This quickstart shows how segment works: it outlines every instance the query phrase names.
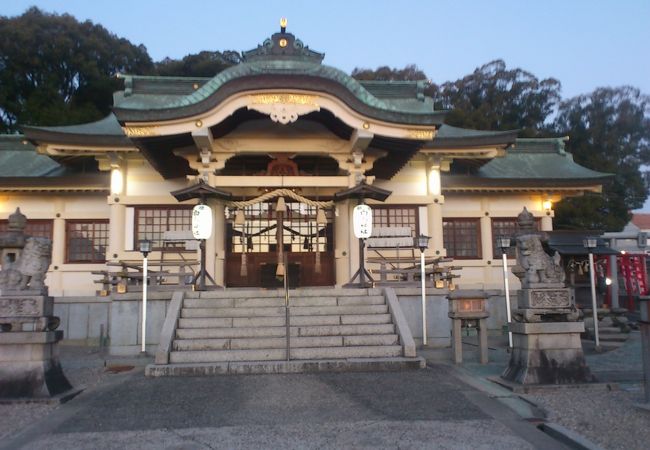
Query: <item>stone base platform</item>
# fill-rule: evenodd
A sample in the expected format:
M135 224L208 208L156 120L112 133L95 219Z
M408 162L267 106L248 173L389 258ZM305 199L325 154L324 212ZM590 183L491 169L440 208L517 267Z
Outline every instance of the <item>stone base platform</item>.
M361 372L414 370L426 368L426 361L423 357L407 358L392 357L394 358L370 358L318 360L266 361L235 362L186 364L148 365L145 371L146 376L158 377L165 376L202 376L225 375L258 374L281 374L304 373L333 372Z
M570 384L550 384L524 385L506 380L498 376L489 376L488 380L509 390L516 394L544 394L545 392L572 389L583 389L587 388L591 390L598 389L602 389L603 392L607 392L615 390L620 390L620 385L615 382L572 383Z
M584 322L558 322L524 323L513 322L509 328L513 335L513 349L508 367L500 377L506 380L515 383L527 385L587 383L595 381L586 363L579 335L584 331Z
M62 337L62 331L47 331L43 332L6 332L0 333L0 398L11 399L48 399L70 391L72 387L63 372L58 359L58 349L56 344Z

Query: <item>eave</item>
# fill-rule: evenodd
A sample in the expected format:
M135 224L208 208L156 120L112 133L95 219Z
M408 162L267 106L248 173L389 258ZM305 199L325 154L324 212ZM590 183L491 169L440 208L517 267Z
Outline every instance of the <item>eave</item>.
M110 178L108 174L94 174L92 175L77 175L57 177L6 177L0 178L0 192L26 192L79 193L88 192L109 194Z

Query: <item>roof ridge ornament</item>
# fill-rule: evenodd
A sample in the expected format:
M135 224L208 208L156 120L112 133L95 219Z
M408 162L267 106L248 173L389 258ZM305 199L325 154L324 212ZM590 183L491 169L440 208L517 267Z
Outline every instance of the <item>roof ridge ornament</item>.
M250 62L274 60L289 60L298 61L316 64L321 64L325 54L311 50L292 34L286 32L288 20L284 17L280 19L280 32L273 35L256 48L251 50L242 52L242 62Z

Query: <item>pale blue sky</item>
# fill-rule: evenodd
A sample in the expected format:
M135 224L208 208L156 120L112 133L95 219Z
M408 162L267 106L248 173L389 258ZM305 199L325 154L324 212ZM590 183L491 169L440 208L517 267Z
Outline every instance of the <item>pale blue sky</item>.
M439 83L464 76L478 66L497 58L503 58L510 67L522 67L540 78L552 76L562 81L564 98L588 92L599 86L631 84L650 94L650 0L541 0L537 1L475 0L386 1L382 0L314 1L231 1L110 0L0 0L0 15L12 16L20 14L32 4L50 12L69 13L81 20L89 19L136 44L144 44L155 61L168 56L176 58L203 50L249 50L279 29L278 20L283 15L289 19L288 29L313 49L326 53L325 63L350 72L355 66L375 68L381 64L400 68L414 62L435 82Z
M250 50L278 30L280 17L288 17L288 29L312 49L326 53L325 63L350 73L354 67L374 68L383 65L401 68L408 64L416 64L436 83L455 80L472 72L477 67L494 59L503 58L510 68L519 67L529 71L539 78L554 77L561 81L565 98L589 92L600 86L633 85L650 95L650 0L413 0L254 1L90 0L0 0L0 15L9 16L18 15L33 4L48 12L68 13L80 20L90 19L136 44L144 44L155 61L167 57L177 58L204 50ZM650 212L650 200L643 209Z

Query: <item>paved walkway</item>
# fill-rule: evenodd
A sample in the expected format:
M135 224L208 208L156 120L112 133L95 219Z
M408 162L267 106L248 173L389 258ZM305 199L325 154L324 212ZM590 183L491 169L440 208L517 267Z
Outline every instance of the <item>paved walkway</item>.
M185 378L145 378L141 372L117 375L66 404L3 444L8 448L44 449L49 448L181 448L185 449L224 448L449 448L457 449L530 448L562 448L558 443L499 402L457 379L449 366L435 366L424 370L394 373L350 373L336 374L228 376Z

